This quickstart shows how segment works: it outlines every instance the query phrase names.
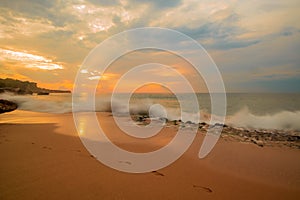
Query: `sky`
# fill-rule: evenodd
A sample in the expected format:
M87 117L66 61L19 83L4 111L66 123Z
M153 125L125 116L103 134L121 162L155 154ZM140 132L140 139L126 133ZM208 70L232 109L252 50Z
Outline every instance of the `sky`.
M184 33L202 45L217 65L222 75L227 92L300 92L300 12L300 0L275 1L271 0L226 0L222 1L212 0L156 0L150 1L140 0L0 0L0 78L12 78L37 82L39 86L54 89L67 89L72 90L75 78L85 58L92 49L105 40L113 35L133 28L150 27L158 27L172 29ZM105 73L87 72L93 75L90 79L100 79L98 90L102 92L110 92L122 74L134 66L149 62L161 62L172 67L188 78L197 92L206 92L206 86L201 77L194 77L195 72L185 60L168 52L154 51L131 52L116 60ZM159 92L166 91L164 87L154 84L139 88L140 92ZM158 76L162 81L169 77L167 71L149 70L149 76ZM126 91L126 84L122 90Z

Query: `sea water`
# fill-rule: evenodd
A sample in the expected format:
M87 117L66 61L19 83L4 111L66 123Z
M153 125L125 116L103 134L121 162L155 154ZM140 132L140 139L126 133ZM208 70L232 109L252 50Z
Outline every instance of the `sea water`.
M300 94L278 93L228 93L226 96L226 123L236 127L274 129L279 129L300 130ZM134 114L147 115L151 105L156 104L163 106L169 120L177 120L181 119L183 115L186 115L190 121L193 121L193 115L198 114L201 121L209 122L211 114L211 107L210 94L200 93L196 95L199 107L199 109L189 113L191 111L182 110L180 105L183 104L187 105L191 104L190 94L179 94L183 100L179 103L178 97L173 94L140 94L136 93L131 96L129 103L129 113ZM23 96L4 93L0 94L0 98L10 100L15 102L19 105L18 109L23 110L39 112L56 113L68 113L72 112L72 94L57 94L53 93L47 96L31 95L25 95ZM111 94L99 94L95 96L95 111L100 112L111 112ZM118 94L114 100L116 101L120 100L120 105L118 105L119 112L126 112L127 105L123 105L121 99L127 94ZM82 107L78 112L93 111L85 108L84 103ZM158 118L162 110L157 110L157 116ZM216 110L215 115L219 115Z

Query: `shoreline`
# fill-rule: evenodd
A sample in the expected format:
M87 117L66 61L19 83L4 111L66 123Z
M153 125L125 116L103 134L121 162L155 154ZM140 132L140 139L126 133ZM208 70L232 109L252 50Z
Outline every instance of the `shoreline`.
M293 130L289 129L285 130L269 129L256 128L252 128L236 127L225 124L209 124L205 122L200 122L198 128L198 132L207 132L211 128L218 127L222 127L222 131L220 137L226 140L248 143L253 143L260 147L268 146L281 147L285 146L292 148L300 149L300 130ZM163 123L165 127L174 127L177 129L184 126L192 124L196 124L190 121L186 122L182 122L181 120L174 120L170 121L165 118L151 118L148 116L134 114L130 116L137 126L146 126L153 120L159 121ZM37 116L35 117L41 116L68 115L72 115L72 113L51 113L28 111L20 110L16 109L8 112L15 112L11 115L17 116L19 112L20 113L24 113L28 115ZM104 113L108 113L111 117L111 112L95 112L99 114ZM18 119L13 119L13 117L9 117L9 120L14 121L18 121ZM5 118L3 118L1 122L5 122ZM85 111L80 113L86 113Z
M84 197L88 199L98 198L109 199L195 199L199 198L208 199L296 199L300 197L300 169L299 150L295 148L275 146L266 146L262 148L252 143L238 141L230 137L221 137L212 152L205 159L199 159L197 155L205 133L200 129L193 143L184 155L168 167L153 172L140 174L130 174L117 171L102 164L91 155L82 144L74 127L72 114L53 114L19 111L20 110L0 115L0 158L3 162L0 166L0 199L29 199L36 198L40 199L71 198L78 199ZM109 138L122 148L138 152L148 151L154 148L159 148L175 135L176 127L167 125L160 134L143 143L138 144L138 140L131 140L129 136L122 133L115 125L109 113L96 113L102 126L109 131Z
M236 127L225 124L209 124L205 122L199 122L198 132L206 132L210 129L216 127L222 127L222 132L220 136L221 137L234 141L241 142L252 143L257 145L261 147L266 146L285 146L293 148L300 149L300 130L287 130L265 129L250 128ZM161 118L157 119L165 123L165 126L174 126L177 128L191 124L196 124L191 122L183 122L179 120L168 121L167 119ZM144 126L149 124L151 120L148 116L143 116L135 115L131 117L136 121L138 125Z

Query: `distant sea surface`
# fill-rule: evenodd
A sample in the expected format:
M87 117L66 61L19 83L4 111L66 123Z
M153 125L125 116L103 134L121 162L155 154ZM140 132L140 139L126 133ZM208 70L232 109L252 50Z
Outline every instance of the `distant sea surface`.
M227 96L227 106L226 123L236 127L251 128L274 129L279 129L300 130L300 94L280 93L230 93L225 95ZM37 95L33 95L19 96L5 93L0 95L0 98L10 100L18 103L20 110L25 110L29 111L53 113L67 113L72 112L72 94L52 94L43 96ZM133 94L130 100L130 112L133 114L146 114L152 104L161 104L166 109L168 120L176 120L181 119L182 115L179 102L174 94ZM196 94L200 110L199 109L200 121L209 121L211 111L210 94ZM111 96L98 94L95 99L95 103L96 111L111 111L110 106ZM184 104L190 104L190 94L180 94ZM125 112L126 105L119 104L120 112ZM125 94L118 94L116 100L121 100ZM83 104L81 111L91 111L86 109ZM184 115L192 116L192 113L184 113ZM157 111L157 118L160 114L160 111ZM85 97L76 97L80 99ZM213 113L216 115L219 113Z

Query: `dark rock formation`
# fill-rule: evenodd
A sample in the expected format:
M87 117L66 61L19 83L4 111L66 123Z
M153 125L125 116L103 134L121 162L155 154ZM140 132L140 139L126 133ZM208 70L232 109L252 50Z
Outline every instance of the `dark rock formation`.
M35 82L23 81L7 78L5 79L0 79L0 93L6 92L10 92L19 95L31 94L35 93L39 94L54 93L71 93L70 91L62 90L52 90L43 88L39 88Z
M6 100L0 99L0 115L1 113L10 112L18 108L18 105L16 103Z
M38 92L37 95L49 95L49 92Z

